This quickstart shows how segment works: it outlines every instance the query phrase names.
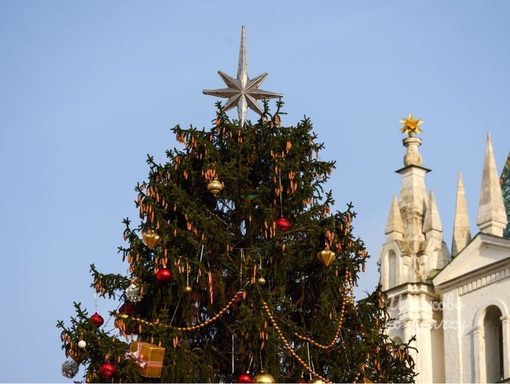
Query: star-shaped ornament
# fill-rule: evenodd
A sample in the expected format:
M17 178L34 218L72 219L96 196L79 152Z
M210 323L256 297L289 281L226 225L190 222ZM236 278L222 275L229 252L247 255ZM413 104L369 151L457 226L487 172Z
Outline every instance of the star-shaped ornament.
M401 129L402 134L403 133L408 133L409 137L412 137L415 133L417 134L421 132L421 130L419 127L422 123L423 121L419 119L414 120L413 114L410 114L407 119L402 119L401 118L400 123L404 125Z
M228 88L212 90L203 90L203 94L226 98L228 99L224 106L225 111L229 110L237 105L239 120L242 127L245 124L248 107L260 115L265 112L257 100L262 99L280 98L284 96L279 93L265 91L258 89L267 76L267 72L255 78L250 80L248 74L248 65L246 43L245 27L242 26L241 40L238 65L237 78L235 79L227 75L221 71L217 71Z

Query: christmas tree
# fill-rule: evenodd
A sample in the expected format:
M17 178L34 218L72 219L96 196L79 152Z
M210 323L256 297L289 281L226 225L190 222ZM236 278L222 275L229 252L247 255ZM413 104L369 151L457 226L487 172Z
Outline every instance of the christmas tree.
M74 377L79 363L86 367L85 380L115 382L354 382L359 381L412 382L414 377L408 343L398 345L383 333L388 320L379 289L356 303L352 292L368 256L362 240L354 236L352 222L356 215L349 203L344 211L332 212L333 196L324 187L334 168L334 161L321 161L318 154L325 146L318 142L310 120L305 118L294 126L282 127L283 103L279 100L272 114L267 101L260 105L256 99L280 98L280 94L258 90L266 74L249 80L243 27L237 79L219 72L228 88L203 93L229 98L225 105L217 104L217 114L209 129L174 127L173 132L181 146L167 151L167 163L159 164L148 156L149 174L147 180L136 186L141 221L134 227L129 219L124 220L126 245L119 248L123 258L129 265L129 275L102 274L92 264L93 287L99 296L116 300L120 304L109 313L114 320L114 329L103 328L103 317L97 313L92 314L75 302L76 313L69 326L60 320L63 348L68 358L62 368L64 376ZM245 119L248 107L259 113L261 117L254 123ZM232 121L225 112L235 105L240 117Z

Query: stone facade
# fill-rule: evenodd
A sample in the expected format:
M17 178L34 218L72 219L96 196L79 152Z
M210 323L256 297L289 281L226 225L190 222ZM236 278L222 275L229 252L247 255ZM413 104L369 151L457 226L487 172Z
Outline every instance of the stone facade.
M510 239L504 237L508 224L508 213L505 209L506 196L502 193L503 175L500 181L494 160L490 136L487 141L477 222L479 233L471 240L462 176L459 174L455 222L451 254L442 237L442 227L433 192L427 193L425 185L425 176L430 170L422 167L422 160L418 148L421 144L421 138L411 137L404 139L403 143L407 150L404 159L404 168L396 171L402 175L402 185L399 198L393 197L385 232L387 241L382 247L379 262L382 287L393 319L387 333L397 341L408 341L413 335L416 339L413 345L418 350L414 355L418 383L443 382L495 382L510 379Z

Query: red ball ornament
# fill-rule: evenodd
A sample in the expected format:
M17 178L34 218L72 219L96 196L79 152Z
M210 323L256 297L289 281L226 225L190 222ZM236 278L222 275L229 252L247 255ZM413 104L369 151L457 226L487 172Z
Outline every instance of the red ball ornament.
M253 378L248 371L247 372L240 374L238 378L238 383L253 383L255 382Z
M156 277L159 283L166 283L170 282L172 278L172 274L170 270L166 268L162 268L157 272Z
M238 305L242 302L243 299L242 296L238 295L236 296L235 296L234 300L233 300L231 308L234 310L237 309Z
M90 318L96 327L99 328L104 322L104 320L101 315L100 316L97 312L90 317Z
M130 316L133 315L133 314L135 310L135 305L132 303L125 303L121 306L120 306L118 311L120 314L124 313Z
M107 380L111 379L115 374L116 372L115 366L112 364L107 362L102 365L99 370L100 375Z
M286 219L282 217L276 221L276 224L278 227L282 232L286 232L291 226L290 222Z

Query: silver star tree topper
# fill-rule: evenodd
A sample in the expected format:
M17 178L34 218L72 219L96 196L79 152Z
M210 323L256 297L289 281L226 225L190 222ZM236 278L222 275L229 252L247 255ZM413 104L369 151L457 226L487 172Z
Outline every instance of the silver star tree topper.
M229 110L237 105L239 120L242 127L245 122L248 108L250 108L261 116L264 111L256 99L263 99L280 98L284 96L279 93L265 91L258 88L268 75L266 72L255 78L250 80L248 74L248 65L245 27L242 26L241 38L238 64L237 79L232 78L221 71L218 72L228 88L212 90L203 90L203 94L226 98L228 99L224 106L225 111Z

